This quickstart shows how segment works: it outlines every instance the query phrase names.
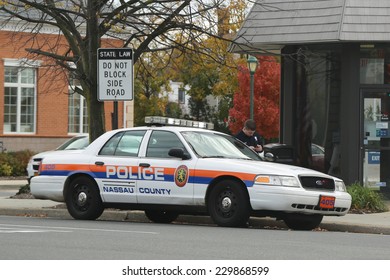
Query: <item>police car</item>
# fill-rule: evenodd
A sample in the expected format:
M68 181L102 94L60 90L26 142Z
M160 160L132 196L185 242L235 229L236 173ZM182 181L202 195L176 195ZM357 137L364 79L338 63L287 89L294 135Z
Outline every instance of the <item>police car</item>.
M96 220L106 208L134 210L144 210L147 217L152 221L162 223L171 223L181 214L208 214L218 226L236 227L246 225L250 216L271 217L284 220L289 228L303 230L315 229L321 222L324 215L343 216L348 212L351 205L351 199L342 180L320 172L295 166L264 161L247 146L232 136L211 130L210 124L183 120L158 117L146 117L147 126L114 130L107 132L94 141L84 150L46 156L41 162L39 175L32 178L30 187L33 195L37 198L65 202L70 215L76 219Z

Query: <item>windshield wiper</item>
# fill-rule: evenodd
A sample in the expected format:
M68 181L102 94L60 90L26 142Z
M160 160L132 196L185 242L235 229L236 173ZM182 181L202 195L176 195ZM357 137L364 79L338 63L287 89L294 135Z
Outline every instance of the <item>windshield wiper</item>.
M228 157L217 155L213 155L215 156L202 156L202 158L226 158Z

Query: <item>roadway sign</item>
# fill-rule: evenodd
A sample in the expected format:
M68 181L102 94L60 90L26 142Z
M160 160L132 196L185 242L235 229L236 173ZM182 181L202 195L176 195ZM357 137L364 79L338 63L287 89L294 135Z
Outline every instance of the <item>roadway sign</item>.
M98 101L122 101L133 100L133 54L132 49L126 48L98 48Z

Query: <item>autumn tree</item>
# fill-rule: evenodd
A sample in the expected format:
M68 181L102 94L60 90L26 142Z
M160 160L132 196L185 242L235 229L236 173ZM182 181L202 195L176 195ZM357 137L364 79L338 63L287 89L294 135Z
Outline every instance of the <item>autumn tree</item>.
M36 58L46 57L45 62L41 67L58 67L72 73L73 77L80 81L81 89L75 89L86 98L89 115L89 131L92 141L105 131L103 103L97 100L97 48L102 47L129 47L133 49L133 63L137 63L143 54L161 51L171 53L175 49L185 52L191 50L207 36L218 37L218 22L217 12L220 7L225 7L226 0L184 0L180 1L174 0L137 1L133 0L65 0L61 1L47 0L0 0L0 13L9 17L2 17L2 25L11 22L17 23L16 33L24 32L31 34L32 38L25 47L28 52ZM52 34L65 39L65 47L38 43L34 39L34 35L39 34L47 26L52 27ZM116 44L102 44L103 39L115 39ZM153 74L164 70L155 68ZM194 51L203 52L206 48L202 48ZM182 36L182 40L177 40L178 35Z
M279 138L279 106L280 84L280 65L275 58L262 56L258 57L259 65L254 76L254 118L256 122L259 133L266 139ZM250 116L249 107L250 109L250 76L248 68L246 66L242 66L240 71L238 72L239 90L234 94L233 105L229 112L229 128L231 132L235 134L242 128L244 123Z
M189 105L192 117L197 120L207 121L211 121L215 123L215 127L219 130L225 130L226 126L225 122L228 117L228 108L231 107L233 94L237 89L238 85L237 78L237 73L238 63L242 61L241 57L228 51L230 43L230 39L237 31L244 18L247 1L238 0L240 1L231 1L224 6L219 8L217 13L218 19L217 31L218 37L210 36L204 37L204 41L191 43L191 51L187 51L184 55L177 56L174 60L177 66L175 71L177 79L188 85ZM215 100L216 106L207 101L212 99Z

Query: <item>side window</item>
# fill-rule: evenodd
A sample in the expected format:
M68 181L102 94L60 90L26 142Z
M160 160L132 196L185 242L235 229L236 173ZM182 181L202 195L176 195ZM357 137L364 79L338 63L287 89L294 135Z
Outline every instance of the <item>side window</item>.
M115 155L120 156L138 156L139 148L141 144L145 131L127 131L122 137L119 142L115 152Z
M100 155L126 156L137 156L145 131L144 130L140 131L134 131L120 132L116 134L109 140L106 143L101 150L99 154Z
M176 134L166 131L153 131L149 140L148 146L147 148L146 157L168 158L170 157L168 153L171 148L181 148L185 149L184 146Z

